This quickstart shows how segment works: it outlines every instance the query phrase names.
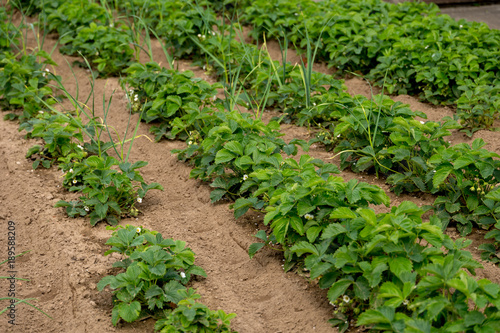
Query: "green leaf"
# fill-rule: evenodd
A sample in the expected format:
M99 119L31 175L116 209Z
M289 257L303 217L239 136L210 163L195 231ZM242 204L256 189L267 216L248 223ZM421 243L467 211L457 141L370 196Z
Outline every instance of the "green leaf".
M397 276L399 277L401 273L405 272L409 272L411 271L413 267L412 263L409 259L402 257L398 257L394 258L389 259L389 267L391 271L392 272Z
M221 200L224 195L227 191L224 189L216 189L212 191L211 190L210 197L211 203L217 202L217 201Z
M354 289L355 296L363 300L367 300L369 298L371 289L368 284L367 280L364 277L360 276L353 285Z
M230 161L236 157L236 155L226 149L222 149L216 153L215 162L217 164L229 162Z
M201 267L194 265L190 267L186 270L186 273L193 274L191 275L196 275L200 276L207 277L207 275L205 271Z
M290 248L290 251L295 252L299 257L301 256L305 253L310 253L312 254L319 255L319 253L315 246L313 244L303 241L301 241L294 245Z
M473 163L474 163L474 158L473 160L470 156L464 155L466 156L461 156L454 161L454 169L458 169L463 168Z
M331 213L330 218L334 219L351 218L351 219L356 218L356 214L349 208L345 207L340 207L336 209Z
M304 201L299 201L299 202L297 205L297 211L298 215L302 216L310 212L316 208L316 206L311 205L308 203Z
M439 185L443 184L449 175L453 170L454 169L450 166L445 166L437 169L433 177L433 186L438 189Z
M108 204L105 204L97 203L94 207L97 214L101 219L105 218L108 210Z
M345 233L348 231L345 227L338 223L331 223L324 229L322 235L321 234L321 239L326 239L335 237L340 234Z
M339 297L343 294L344 294L347 289L353 282L353 281L346 279L341 279L334 283L330 288L328 292L328 297L329 301L334 302Z
M113 275L108 275L103 278L98 282L97 287L98 291L102 291L105 287L115 281L116 277Z
M304 226L301 218L297 216L292 216L290 219L290 224L293 229L300 235L303 236L304 234Z
M386 314L381 312L383 308L389 309L389 312L392 312L392 318L394 315L394 308L391 308L381 307L380 310L368 310L361 314L358 319L357 324L358 326L362 325L383 324L391 324L392 320L392 319L389 315L389 319L386 315Z
M306 234L308 241L312 243L316 240L318 236L322 229L321 227L316 226L312 226L307 229Z
M470 311L465 315L464 322L467 327L470 327L476 325L480 325L484 322L485 318L484 314L478 311Z
M241 156L242 155L244 155L243 148L241 144L239 142L235 141L231 141L225 144L224 148L232 152Z
M398 307L404 300L403 294L402 293L400 289L392 282L384 282L380 288L380 289L378 297L385 298L389 299L383 304L386 306Z
M250 245L248 252L250 259L252 259L257 252L263 247L265 246L265 243L254 243Z
M41 147L40 145L35 145L31 147L26 154L26 158L29 158L30 157L34 154L39 152Z
M120 303L118 306L118 312L121 318L130 323L138 319L140 314L141 309L141 305L138 301L134 301L129 304L127 303Z

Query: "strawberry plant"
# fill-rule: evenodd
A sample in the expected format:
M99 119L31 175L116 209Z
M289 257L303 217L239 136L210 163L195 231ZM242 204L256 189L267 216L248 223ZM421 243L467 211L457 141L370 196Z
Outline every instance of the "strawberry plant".
M390 130L394 123L395 119L409 120L417 116L426 118L426 115L421 112L415 112L409 109L408 105L403 104L399 102L395 102L388 97L383 95L376 95L371 100L360 96L356 96L357 102L352 109L348 108L340 111L345 112L335 127L334 132L334 136L339 136L342 140L334 151L341 152L341 167L345 168L349 166L353 171L358 172L374 168L376 173L380 171L386 173L390 168L390 161L383 159L379 159L378 154L383 149L390 146L389 139Z
M302 144L307 150L307 145L299 140L295 140L288 144L276 137L280 136L278 123L273 121L266 125L260 119L255 119L248 114L242 114L235 111L227 113L215 113L215 119L208 133L201 142L192 142L186 149L173 151L179 154L178 157L183 160L188 160L195 166L190 174L190 178L195 178L211 182L211 186L217 188L210 193L212 202L218 201L225 196L234 199L251 192L252 182L246 182L250 173L255 170L273 166L278 168L282 159L280 152L284 151L287 155L297 154L296 144ZM263 207L260 203L256 208Z
M255 40L262 40L264 34L271 37L277 37L281 36L283 31L289 31L303 19L299 14L303 11L308 9L314 2L310 0L300 0L296 1L280 0L272 2L260 0L252 1L251 5L246 7L242 19L245 22L251 23L253 26L250 36ZM292 37L292 42L296 41Z
M5 52L5 58L0 60L0 107L4 110L12 110L22 108L22 114L10 113L5 117L9 119L18 119L23 122L32 118L39 114L39 111L47 110L46 104L51 105L55 104L56 102L52 88L48 85L51 79L59 77L53 75L49 70L47 65L57 65L51 58L49 54L44 51L38 51L32 54L24 54L18 59L13 53Z
M193 78L193 73L189 71L180 72L163 68L155 62L150 62L146 64L134 63L124 71L128 76L121 81L122 85L131 88L128 95L131 102L131 106L134 111L144 111L142 119L148 122L161 123L152 127L150 131L155 134L156 142L164 137L168 139L175 139L178 133L181 139L186 139L189 131L196 129L196 125L192 123L188 126L183 126L183 132L171 131L176 124L194 121L195 118L207 111L206 108L210 106L219 88L223 87L219 84L212 85L201 79Z
M63 46L59 49L62 53L70 55L77 55L81 54L92 66L95 66L100 76L104 77L109 76L117 76L124 69L128 66L134 54L134 50L131 48L132 38L129 33L127 26L123 25L111 26L105 25L98 25L92 21L89 26L79 28L76 37L68 35L64 36L59 40ZM82 66L86 66L85 62L81 63Z
M421 216L424 212L413 203L404 202L397 207L393 207L390 213L375 214L371 209L359 208L355 211L339 209L334 210L330 217L333 221L325 229L321 236L321 242L314 245L306 241L297 242L290 250L300 256L305 256L304 264L313 279L319 279L320 288L329 288L328 297L334 308L334 317L330 322L344 331L348 330L350 318L360 316L357 325L365 325L377 330L402 332L414 326L447 330L454 325L464 327L477 325L486 329L497 329L500 322L496 315L499 296L499 287L487 280L476 282L461 269L466 269L473 274L475 269L481 266L471 258L470 253L461 249L471 244L462 240L453 241L442 233L438 218L431 219L431 223L422 223ZM474 301L477 310L483 309L482 320L473 325L469 325L468 302L477 299L471 295L475 293L482 301ZM431 245L421 246L421 240ZM420 321L414 321L416 315Z
M109 275L101 279L97 286L98 290L102 291L108 285L112 290L114 301L114 306L112 312L112 323L116 326L120 319L128 322L132 322L147 316L162 317L161 310L174 307L187 296L180 293L195 275L207 277L202 268L194 265L195 256L191 249L185 247L185 242L171 239L164 239L160 233L142 228L128 225L126 227L120 226L114 229L112 236L105 244L113 247L105 255L115 252L120 253L126 257L122 260L117 262L112 266L124 268L125 272L114 275Z
M498 204L500 201L500 189L496 188L485 195L484 205L483 208L486 206L487 208L486 212L491 214L496 220L490 222L495 223L490 231L485 235L485 239L493 239L493 243L487 243L481 244L478 248L484 251L481 253L481 257L483 260L487 260L497 264L500 263L500 224L498 221L497 214Z
M132 164L126 161L118 161L114 157L104 154L100 156L90 156L83 160L75 162L65 175L65 182L71 191L80 191L83 195L78 200L69 202L62 200L56 203L56 207L65 207L67 213L70 217L89 216L92 226L103 220L112 225L116 225L122 216L137 216L139 211L135 206L141 202L148 191L154 189L163 190L162 186L157 183L146 184L138 170L149 163L140 160Z
M443 138L450 135L450 129L461 128L454 120L444 118L442 123L430 121L425 122L416 120L410 120L399 117L396 117L390 129L389 144L386 149L382 149L379 153L380 159L391 159L387 166L392 170L385 170L383 174L389 174L386 181L394 187L390 188L398 195L403 192L411 192L416 191L427 192L433 188L431 181L436 171L428 161L430 157L434 155L437 149L441 147L449 147L449 142Z
M185 290L181 289L177 292L183 299L179 301L175 309L165 311L165 319L158 320L155 325L155 331L160 333L197 332L226 332L233 333L230 327L230 321L237 315L233 314L226 314L223 310L213 311L203 304L195 301L201 297L198 293L197 295L192 288Z
M436 171L433 177L433 192L440 194L434 203L435 210L445 224L452 220L458 223L457 227L463 236L471 233L473 225L488 229L499 219L496 210L497 205L484 196L500 182L500 166L499 155L482 148L485 144L482 139L476 139L471 146L464 144L459 144L449 148L441 147L436 150L436 154L428 160L434 167Z
M158 36L164 40L165 46L173 50L173 56L181 58L186 57L196 57L196 44L192 41L191 36L206 36L217 24L216 16L214 11L206 5L210 2L204 1L176 0L167 2L157 0L127 0L119 3L122 10L137 16L141 17L144 21Z
M470 137L478 130L492 127L495 121L499 116L498 110L500 110L500 84L496 84L495 86L487 85L479 85L466 80L467 83L457 88L463 91L462 95L457 99L457 114L460 119L464 132Z
M57 8L50 10L50 7L47 11L47 19L46 28L49 32L56 31L61 37L66 36L66 38L75 38L78 32L81 27L89 27L92 22L107 26L109 23L109 15L104 8L95 2L85 1L78 1L64 1Z
M88 155L83 148L83 136L80 128L84 127L81 121L78 117L69 117L58 114L51 114L47 111L35 117L20 125L19 131L25 129L28 138L40 138L44 141L43 145L35 145L30 148L26 154L26 158L34 159L33 165L33 169L37 169L40 164L47 169L55 162L69 163L74 160L79 161ZM93 127L89 123L86 128Z
M9 17L8 13L5 7L1 7L0 10L0 61L6 56L5 52L12 51L12 46L17 45L19 41L19 31L14 25Z
M344 215L351 211L351 208L366 207L370 204L382 204L389 205L389 198L380 188L366 183L358 183L355 179L345 183L342 178L330 174L336 170L326 169L324 174L321 168L315 171L315 163L308 155L303 155L299 163L289 159L284 163L294 167L287 168L270 177L271 182L266 186L273 186L273 179L284 179L282 185L274 191L270 191L265 208L267 212L264 219L265 225L269 224L277 243L289 246L303 240L313 244L317 242L330 223L330 219L338 215ZM293 264L293 254L285 250L285 258L288 264ZM263 178L263 172L259 170L251 174L252 177ZM263 193L266 184L263 184L255 194Z

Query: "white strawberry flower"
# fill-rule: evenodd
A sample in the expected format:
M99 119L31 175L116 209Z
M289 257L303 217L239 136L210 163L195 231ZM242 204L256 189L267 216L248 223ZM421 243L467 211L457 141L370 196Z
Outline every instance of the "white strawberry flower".
M243 175L243 179L245 182L248 178L248 175L244 174L246 175Z
M142 198L140 197L138 197L137 200L138 203L142 203Z
M45 112L43 110L39 110L38 112L39 114L43 114Z
M180 272L181 279L182 277L183 279L186 278L186 274L184 272Z
M77 180L75 179L71 182L74 184L78 183L77 182Z
M84 210L88 212L89 212L89 207L88 206L84 206Z
M425 124L425 122L424 121L420 121L421 124Z
M83 150L83 147L82 146L78 144L77 146L78 148Z
M314 215L310 214L305 214L304 216L307 220L311 220L314 219Z
M140 233L141 232L141 228L139 227L136 228L136 233Z
M347 303L351 302L350 301L350 297L346 295L342 295L344 296L342 297L344 302Z
M72 168L69 170L69 173L73 173L74 172Z

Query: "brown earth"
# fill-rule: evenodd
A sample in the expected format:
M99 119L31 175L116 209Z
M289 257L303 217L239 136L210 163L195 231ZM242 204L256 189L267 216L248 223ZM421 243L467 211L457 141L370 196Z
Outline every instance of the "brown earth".
M131 161L145 160L150 164L142 170L146 182L158 182L164 186L165 191L150 191L140 207L143 213L137 218L122 219L121 224L132 224L161 232L163 236L186 241L197 257L196 264L204 268L209 276L192 284L202 296L201 300L212 309L220 309L238 314L233 321L233 328L241 333L266 332L336 332L327 322L331 315L332 309L327 300L325 291L298 274L283 272L281 253L265 250L249 260L247 249L256 239L252 236L259 229L263 228L262 215L250 213L236 221L227 201L214 205L210 203L208 185L189 178L190 167L178 161L169 151L186 145L179 141L164 141L153 143L146 139L149 126L141 122L138 132L142 137L135 141L131 153ZM16 253L32 251L16 259L15 266L16 276L31 279L16 283L16 296L20 298L37 298L31 302L54 318L50 319L31 307L22 304L17 306L15 327L9 324L5 314L0 317L0 332L153 332L154 321L150 320L113 327L110 320L112 304L110 291L98 292L95 285L101 278L117 271L110 268L117 256L102 256L108 247L104 245L111 234L102 223L92 228L87 218L67 218L62 209L52 207L59 200L70 200L76 196L61 188L61 172L54 167L48 170L31 170L31 162L25 159L26 152L34 143L17 130L17 123L0 120L0 155L3 161L0 165L0 257L7 258L8 221L15 221ZM94 93L97 101L96 112L102 114L102 96L113 96L108 122L123 134L128 120L128 110L125 94L120 88L118 78L97 81ZM81 100L90 93L89 72L73 66L76 78L72 75L65 59L70 63L76 58L64 57L56 50L52 56L59 66L50 70L62 76L65 88L74 95L77 90L77 81ZM394 99L410 104L412 109L425 112L430 120L439 120L444 116L453 114L453 109L421 103L415 97L395 95ZM397 197L390 193L393 206L407 199L420 205L431 204L434 198L429 195L405 195ZM500 145L500 132L479 131L475 136L483 138L488 144L488 149L498 152ZM292 138L311 138L307 129L285 124L281 127L287 141ZM366 82L357 78L345 80L350 93L369 95L370 89ZM389 187L372 175L343 172L341 176L347 179L355 178L381 187L388 192ZM499 268L483 261L485 269L478 272L478 276L500 283ZM473 241L470 249L475 258L479 259L478 245L484 242L484 231L476 231L468 237ZM186 61L175 62L180 70L192 69L198 77L213 82L200 68L191 68ZM308 153L316 157L327 159L333 155L317 145ZM153 45L155 61L166 63L158 42ZM0 280L0 297L5 297L9 288L8 280ZM472 141L459 133L453 133L452 143ZM44 49L50 50L57 40L48 38ZM276 44L268 43L272 54L279 54ZM2 265L0 275L7 276L7 265ZM447 231L454 239L459 236L452 228ZM275 113L264 113L264 119L270 119ZM36 45L30 36L28 45ZM376 207L377 211L385 211L386 207ZM131 118L137 122L137 114ZM2 309L8 303L0 303Z

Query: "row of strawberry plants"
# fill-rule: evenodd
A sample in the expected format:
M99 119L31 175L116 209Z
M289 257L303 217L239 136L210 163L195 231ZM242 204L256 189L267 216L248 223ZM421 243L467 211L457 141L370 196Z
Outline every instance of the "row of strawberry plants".
M59 201L55 207L66 207L66 212L72 217L89 215L92 225L103 220L114 225L124 216L137 216L139 211L134 207L136 202L140 203L149 189L163 189L158 183L146 184L137 170L148 163L141 161L131 164L118 153L113 143L100 141L101 132L108 125L99 123L97 117L91 117L85 125L82 120L83 108L76 106L76 112L61 113L50 107L49 103L40 98L28 106L36 112L24 112L19 130L26 130L28 138L41 138L44 144L31 146L26 157L34 159L33 166L34 170L40 165L48 168L56 162L65 174L63 186L71 191L78 191L83 194L78 201ZM154 330L162 333L203 331L216 332L231 332L230 323L235 314L226 314L223 310L214 311L196 301L201 296L186 286L195 275L207 277L204 269L194 265L194 254L189 248L185 248L185 242L165 239L157 232L131 226L119 227L110 228L115 231L106 244L113 246L105 255L116 252L126 256L112 266L123 268L125 272L104 277L97 285L99 292L109 285L113 292L114 306L112 312L112 323L116 326L121 319L129 323L149 316L157 319ZM41 69L42 76L46 78L45 87L52 78L67 95L61 84L61 78ZM30 81L28 72L20 71L14 79L10 77L5 80L7 87L22 78ZM22 60L12 59L8 63L14 67L23 65ZM107 150L114 148L121 160L108 155ZM34 66L43 68L33 55ZM55 67L49 55L45 55ZM91 142L84 141L86 135ZM26 107L22 102L19 107ZM10 42L6 48L13 46Z
M9 24L5 34L9 36L6 55L1 63L2 69L0 73L2 110L10 110L19 108L23 111L7 114L6 119L18 119L20 123L19 130L25 130L27 138L41 139L43 143L32 146L28 151L26 157L32 159L34 170L40 166L48 168L57 163L65 174L63 186L70 191L82 193L78 200L69 202L62 200L55 205L65 207L69 216L89 216L92 226L101 220L115 225L123 216L137 216L139 210L135 207L150 189L162 189L161 185L155 183L147 184L137 170L147 165L147 162L139 161L133 164L128 161L129 156L123 153L123 142L101 141L108 125L95 116L93 108L89 114L85 106L68 93L61 81L61 77L52 73L48 68L57 66L48 53L42 50L42 43L32 51L28 51L24 43L20 45L19 40L12 37L19 35L25 30L32 29L35 34L34 27L22 23L19 27ZM59 111L55 104L62 97L70 99L75 109L63 112ZM110 151L117 152L117 158L110 155ZM56 92L60 93L60 98L53 97ZM4 11L2 15L11 15Z
M46 33L55 33L59 34L60 52L67 55L80 56L85 59L75 62L86 69L90 65L101 77L118 76L123 69L127 67L138 54L140 46L136 43L131 29L125 22L114 18L112 9L104 7L100 4L90 0L82 1L73 0L69 1L54 0L39 2L30 0L19 6L25 13L38 14L39 23Z
M254 27L250 35L258 41L264 34L276 38L286 37L298 47L305 48L308 39L320 41L319 58L344 71L361 71L376 84L385 87L390 93L417 94L422 98L433 103L455 104L464 129L469 135L482 128L490 127L498 116L500 101L496 95L500 89L498 51L500 36L498 30L490 29L484 24L462 20L457 21L446 15L441 15L436 5L417 2L392 4L378 0L360 1L341 1L281 0L276 2L256 1L231 1L240 5L241 21Z
M284 251L287 269L299 264L311 271L311 278L319 280L320 286L329 289L329 299L336 308L332 324L346 330L351 319L359 316L358 325L372 326L374 330L427 332L434 328L443 331L495 331L500 325L498 314L500 288L487 280L476 281L460 268L468 269L472 272L480 266L464 248L469 242L453 241L441 232L441 224L437 216L424 224L420 216L425 212L412 203L404 202L389 213L375 214L368 204L390 204L387 195L378 187L353 180L345 182L334 174L339 172L334 165L303 155L298 162L292 158L283 158L282 154L295 154L299 143L307 150L307 145L297 140L287 143L280 139L279 124L272 120L268 125L250 114L224 110L223 101L213 109L206 108L197 117L204 120L204 125L190 130L186 148L175 151L181 159L193 165L191 177L210 182L212 202L226 197L237 201L232 206L238 218L251 208L267 212L264 223L270 226L272 233L259 232L258 236L267 242L253 245L250 250L252 255L266 243L281 244ZM467 312L469 300L475 303L475 311ZM141 87L135 87L134 93L142 94Z
M151 317L157 320L155 324L155 332L166 333L189 332L234 332L230 327L230 321L237 315L233 314L226 314L223 310L213 311L203 304L195 301L201 297L195 290L186 286L198 276L206 277L206 273L201 267L194 265L195 256L191 249L186 247L185 242L171 239L165 239L160 233L142 228L126 225L107 229L115 230L106 243L113 247L104 254L120 253L124 258L114 263L113 267L123 268L124 272L102 278L96 286L100 292L107 286L112 289L114 304L112 312L112 323L116 326L120 320L131 322Z

